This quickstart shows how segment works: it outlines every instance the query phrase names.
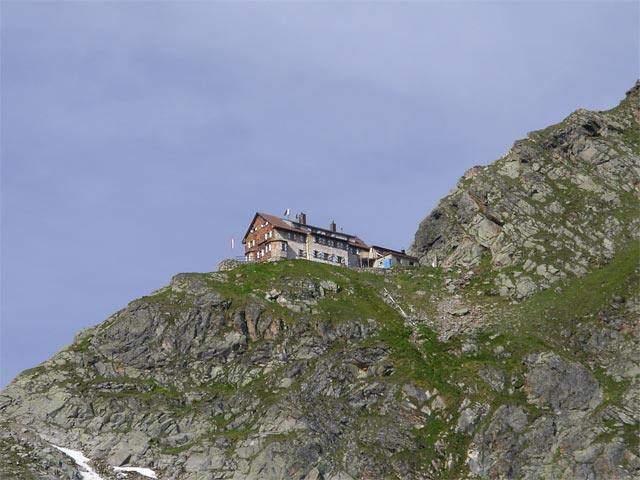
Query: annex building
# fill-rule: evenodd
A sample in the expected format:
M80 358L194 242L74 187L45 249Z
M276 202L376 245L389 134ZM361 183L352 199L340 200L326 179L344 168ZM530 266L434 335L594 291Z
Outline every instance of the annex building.
M378 246L370 246L357 236L337 231L335 222L331 223L327 229L307 224L306 214L302 213L296 214L296 221L258 212L254 216L242 241L245 248L245 261L252 262L275 261L285 259L305 259L318 262L352 267L383 268L418 265L418 259L408 255L403 251L398 251Z

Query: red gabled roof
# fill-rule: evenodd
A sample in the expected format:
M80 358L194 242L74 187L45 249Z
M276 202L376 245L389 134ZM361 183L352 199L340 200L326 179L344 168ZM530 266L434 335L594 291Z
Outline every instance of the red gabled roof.
M295 223L289 220L276 217L272 215L261 213L256 214L261 216L275 227L299 232L305 232L300 229L295 227Z
M258 217L262 218L277 228L284 229L296 232L304 233L308 233L292 225L293 222L271 215L259 212L257 212L254 216L243 238L242 243L244 243L251 230L251 229L255 222ZM286 223L288 222L292 224Z

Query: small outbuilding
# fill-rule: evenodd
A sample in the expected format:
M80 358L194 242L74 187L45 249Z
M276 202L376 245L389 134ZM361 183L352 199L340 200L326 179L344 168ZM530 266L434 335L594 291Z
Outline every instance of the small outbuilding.
M370 266L374 268L410 267L419 265L419 259L415 257L406 254L405 250L398 251L379 246L371 246L369 257L372 262Z

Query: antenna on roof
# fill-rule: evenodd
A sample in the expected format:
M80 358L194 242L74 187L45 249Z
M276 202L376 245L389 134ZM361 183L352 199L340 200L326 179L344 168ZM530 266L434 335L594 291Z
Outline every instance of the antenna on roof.
M291 209L287 208L284 213L284 217L285 216L288 218L290 215L290 210Z

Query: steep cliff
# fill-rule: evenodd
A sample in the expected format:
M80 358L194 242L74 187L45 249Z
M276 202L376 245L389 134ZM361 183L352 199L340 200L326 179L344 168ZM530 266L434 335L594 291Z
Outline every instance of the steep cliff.
M636 84L617 107L605 112L576 111L559 124L529 134L527 139L517 141L507 154L489 166L473 168L466 172L453 190L420 225L410 252L421 258L422 263L429 265L435 261L444 266L475 266L486 260L497 270L524 272L517 280L504 274L499 285L505 295L525 296L540 288L544 288L564 277L584 274L593 268L608 262L619 248L631 240L640 238L640 128L640 83Z
M0 395L0 479L93 479L60 447L83 452L102 479L141 478L151 468L160 479L292 479L305 480L479 478L631 479L640 477L638 430L640 419L640 246L638 242L638 84L617 109L601 113L578 112L561 124L534 134L493 165L472 171L421 225L413 248L425 265L420 268L364 272L299 260L240 266L226 272L176 275L168 286L135 301L99 325L79 333L72 344L41 365L22 373ZM429 266L434 254L447 268Z

